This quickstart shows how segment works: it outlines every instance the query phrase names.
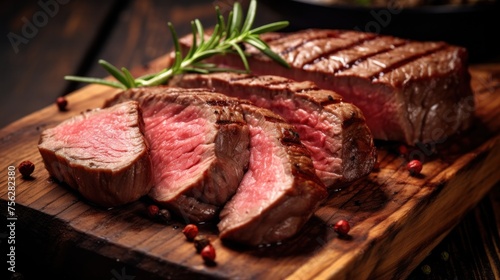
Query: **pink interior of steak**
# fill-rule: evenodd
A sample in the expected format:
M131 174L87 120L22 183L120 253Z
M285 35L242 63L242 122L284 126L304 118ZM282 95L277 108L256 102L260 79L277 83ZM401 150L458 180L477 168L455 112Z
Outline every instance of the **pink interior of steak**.
M375 138L384 140L401 138L404 133L401 123L406 123L405 116L401 114L401 100L398 100L398 95L395 94L393 89L382 84L372 83L367 80L355 77L345 77L331 80L324 84L318 84L318 86L330 87L334 87L339 94L345 96L345 100L354 104L361 109L366 118L366 122L368 126L373 133Z
M105 164L109 168L111 163L120 166L125 162L128 162L130 158L130 151L137 149L138 143L142 144L143 138L139 139L138 136L143 136L134 133L130 133L128 126L130 123L123 120L124 115L128 114L127 107L123 106L116 110L102 110L94 114L88 114L86 119L83 121L62 123L52 129L52 134L62 136L54 139L54 146L58 146L69 157L73 157L76 162L80 160L92 160L93 168L99 168L101 164Z
M276 141L271 135L267 135L260 126L258 120L251 116L247 116L247 121L250 126L251 144L249 169L245 174L238 189L237 193L230 202L232 209L238 209L232 213L239 215L237 222L244 223L260 213L280 196L285 191L284 186L291 186L290 179L293 176L287 176L285 168L287 164L282 162L288 160L282 152L278 151L276 145Z
M175 104L158 103L143 109L144 113L146 128L146 137L149 139L151 148L152 162L154 169L155 185L162 188L157 194L161 193L161 197L154 198L167 201L171 198L177 196L180 191L184 190L183 185L189 185L194 180L198 178L200 173L204 171L210 163L211 159L209 155L213 155L214 145L213 141L216 130L207 120L198 106L186 106Z
M272 107L273 111L284 118L296 127L297 132L299 133L301 142L309 149L314 166L317 171L321 173L321 176L327 185L331 184L335 179L340 177L342 173L342 162L341 157L342 143L340 136L342 133L342 124L338 123L337 119L327 118L318 111L311 109L311 106L300 106L298 99L290 99L278 98L270 100L266 98L261 98L253 95L249 97L255 105L266 108ZM337 142L332 140L338 139Z

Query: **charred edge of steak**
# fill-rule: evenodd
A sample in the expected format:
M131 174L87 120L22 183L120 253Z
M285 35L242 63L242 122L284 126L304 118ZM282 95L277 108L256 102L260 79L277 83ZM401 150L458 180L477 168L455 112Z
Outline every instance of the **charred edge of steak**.
M343 131L344 135L342 144L343 148L342 158L343 164L343 169L342 173L344 177L343 183L346 183L354 181L369 174L373 169L377 160L377 150L370 130L366 124L363 116L357 111L351 111L350 116L345 118L342 123ZM343 111L351 109L349 108Z
M150 194L151 198L173 211L188 222L207 222L215 219L222 205L234 194L245 171L248 167L249 143L248 127L245 122L239 100L204 89L186 89L162 86L158 87L132 89L118 95L106 102L105 106L128 99L138 100L143 108L148 114L145 119L147 135L150 141L159 137L148 134L152 132L148 125L149 117L155 117L171 105L182 108L195 107L197 113L186 115L187 118L204 118L215 127L213 143L214 147L209 156L204 152L209 145L199 150L204 151L202 155L203 169L181 182L163 182L162 175L158 174L155 185ZM169 164L160 162L154 162L154 166L161 166L166 169ZM164 156L160 154L153 154L153 159L161 161ZM157 153L162 150L161 146L156 146L152 149ZM158 102L164 103L164 106L157 106ZM187 135L194 134L191 130ZM172 145L167 145L173 149ZM175 145L183 145L179 143Z
M245 117L251 129L260 129L265 136L268 140L262 141L262 138L251 140L251 153L256 157L250 156L254 161L260 156L278 166L263 165L259 162L250 162L251 172L246 174L238 191L221 212L221 221L218 225L221 239L225 242L233 242L242 243L252 246L282 241L296 234L314 213L319 206L326 198L328 194L325 187L316 175L308 150L299 141L293 126L285 122L284 119L268 110L248 104L242 104ZM267 192L277 192L271 201L269 196L260 194ZM258 213L249 210L247 203L256 204L250 209L259 209ZM280 160L270 160L277 155ZM273 149L264 152L271 145ZM259 194L246 196L255 192Z

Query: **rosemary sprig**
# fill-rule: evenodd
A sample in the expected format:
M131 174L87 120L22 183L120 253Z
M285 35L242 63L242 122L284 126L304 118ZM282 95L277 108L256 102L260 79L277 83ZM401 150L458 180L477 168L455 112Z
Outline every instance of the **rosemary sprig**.
M290 67L285 60L271 50L267 44L260 38L261 34L278 30L287 26L289 22L283 21L267 24L256 28L252 28L256 13L257 4L256 0L251 0L246 17L243 19L242 7L239 2L235 2L226 20L221 13L219 7L216 7L217 21L209 38L205 38L204 28L198 19L191 22L192 30L192 44L186 55L182 56L179 39L172 24L168 23L174 45L175 58L171 66L153 74L149 74L135 78L131 74L129 70L124 67L119 69L101 58L98 63L117 80L113 81L99 78L73 76L64 76L66 80L79 82L99 84L124 89L147 86L154 86L163 84L176 75L188 72L207 73L222 71L239 71L232 69L218 68L216 64L202 62L212 56L231 52L239 55L245 67L246 72L250 72L247 55L241 47L241 43L246 43L254 47L284 67Z

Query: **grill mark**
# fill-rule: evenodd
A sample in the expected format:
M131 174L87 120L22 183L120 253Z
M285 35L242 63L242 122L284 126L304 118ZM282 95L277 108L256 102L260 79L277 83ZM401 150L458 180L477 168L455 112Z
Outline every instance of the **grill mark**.
M262 40L269 44L270 43L275 42L279 40L289 36L288 34L284 33L268 33L262 36L261 37Z
M352 113L352 115L349 119L345 119L342 123L342 128L345 129L346 129L355 124L363 124L364 122L364 120L360 118L354 116L354 113Z
M284 55L299 48L305 44L310 42L319 40L323 39L332 38L337 38L342 34L346 32L339 32L339 33L332 34L334 33L329 33L317 34L317 36L313 36L304 40L303 40L298 44L294 46L291 46L285 49L278 54L283 55Z
M168 94L179 94L196 93L205 93L209 94L212 93L208 90L203 88L192 88L188 89L180 88L167 88L167 89L162 92L164 92ZM160 92L159 92L157 93L162 93Z
M262 81L262 84L258 85L262 87L267 87L275 85L287 84L291 84L291 81L289 80L283 80L271 79L267 80L262 78L263 77L255 76L251 79L250 83L252 81Z
M316 86L312 86L314 87L305 88L298 90L297 93L307 93L320 90L320 88ZM330 97L333 101L333 97L329 96L329 99Z
M266 122L277 123L283 123L285 122L281 119L276 117L266 115L264 116L263 116Z
M273 43L276 45L284 45L288 44L288 41L298 39L305 36L303 35L312 33L315 35L310 38L320 38L324 35L330 36L337 36L345 33L345 31L337 30L315 30L307 29L309 30L304 30L292 33L276 33L272 34L270 33L264 34L261 38L267 43ZM321 37L320 34L324 34Z
M430 55L434 53L435 53L450 47L445 44L442 44L442 45L434 49L428 50L422 53L415 54L411 55L404 59L389 66L382 70L378 73L371 76L370 78L372 81L376 80L387 73L392 71L405 65L416 60Z
M360 38L359 40L345 46L341 47L339 47L328 52L320 54L317 56L309 60L304 62L303 67L307 65L315 64L319 62L323 59L328 59L328 57L346 49L353 48L362 44L369 41L372 41L378 38L379 36L375 34L373 34L366 38Z
M330 95L328 95L328 99L324 101L320 102L320 104L323 108L324 107L331 105L337 104L342 102L342 99L336 99L334 98Z
M247 81L248 82L244 86L248 85L254 81L260 81L265 82L262 84L258 86L264 86L264 87L272 85L277 85L286 83L290 83L290 81L281 81L274 79L270 79L270 82L268 82L260 76L244 76L242 77L237 77L231 78L227 80L226 79L222 79L218 80L219 82L228 83L232 85L233 85L237 82L243 82Z
M243 126L247 124L245 123L240 121L226 120L228 119L220 120L220 119L216 121L216 124L219 125L226 125L235 124Z
M245 80L252 80L252 76L248 76L246 75L244 76L236 77L232 77L229 79L220 79L223 81L227 81L232 84L232 83Z
M281 141L283 144L288 146L293 145L297 145L302 146L302 144L300 140L299 135L297 132L292 129L288 128L282 128L282 136Z
M297 84L297 82L291 80L273 79L268 79L270 80L263 79L267 76L252 76L250 77L242 77L231 79L230 78L229 83L233 84L235 82L242 82L246 80L250 83L253 81L261 81L264 83L257 85L260 87L268 88L272 86L281 85L290 85ZM312 87L303 88L297 91L297 93L303 93L307 92L320 90L320 88L316 86L310 86ZM334 98L330 96L330 98L332 98L333 99Z
M225 100L207 100L206 103L207 104L211 106L214 106L227 107L231 105L230 102L229 102Z
M361 56L353 61L343 65L332 73L334 75L351 68L352 67L359 64L364 61L372 57L392 50L403 46L411 42L409 41L405 41L403 42L391 45L386 48L371 54L368 54ZM395 48L392 48L392 46L395 46Z

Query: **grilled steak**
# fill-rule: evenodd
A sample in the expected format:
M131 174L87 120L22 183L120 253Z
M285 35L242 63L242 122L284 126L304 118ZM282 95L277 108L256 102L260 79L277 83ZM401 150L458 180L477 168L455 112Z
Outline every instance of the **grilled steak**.
M269 109L282 117L288 122L296 127L302 143L309 149L317 174L326 186L332 187L345 182L350 182L367 174L371 171L376 160L376 151L370 131L366 125L362 112L355 106L349 103L343 102L341 96L331 91L319 89L313 82L297 82L277 76L258 76L230 73L216 73L206 75L190 74L174 79L173 84L184 87L207 87L223 93L240 98L246 98L258 106Z
M153 176L154 186L149 194L151 198L182 216L188 222L197 222L208 221L218 217L219 210L236 191L248 165L249 155L249 132L242 113L239 100L220 94L195 89L191 90L161 87L128 90L118 95L113 99L107 102L106 107L127 100L137 100L143 111L145 126L145 135L151 146L151 157L154 171Z
M249 245L255 245L271 243L281 241L297 233L303 225L313 214L317 208L327 195L326 189L315 173L308 150L301 144L298 135L293 126L286 123L282 118L268 110L248 104L243 104L245 118L250 128L250 158L249 169L245 174L236 194L226 205L221 212L220 216L221 220L218 226L221 239L239 242Z
M130 101L105 109L98 109L86 112L67 120L52 128L47 129L42 132L38 147L46 168L52 177L76 190L84 197L90 201L104 207L112 207L134 201L147 194L151 188L151 165L149 155L148 146L143 135L143 124L140 110L136 102Z
M283 76L300 81L311 80L321 88L333 90L342 95L345 101L353 103L360 108L366 117L368 126L376 139L402 141L412 145L421 142L436 142L468 127L471 122L474 104L467 65L467 50L441 42L420 42L392 37L354 31L309 29L291 33L275 33L263 35L262 39L291 65L291 69L281 67L251 47L247 47L247 51L252 54L249 60L250 67L254 73L259 75L268 74ZM212 62L231 67L242 68L241 60L236 54L213 57ZM192 42L189 35L181 39L185 46Z

